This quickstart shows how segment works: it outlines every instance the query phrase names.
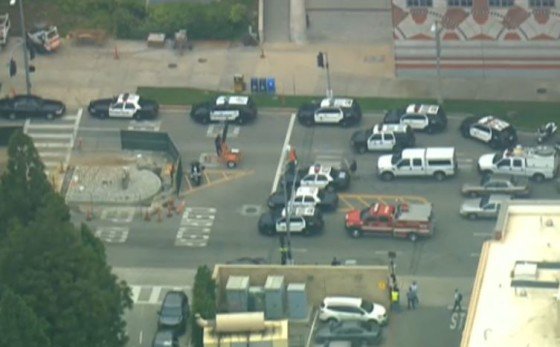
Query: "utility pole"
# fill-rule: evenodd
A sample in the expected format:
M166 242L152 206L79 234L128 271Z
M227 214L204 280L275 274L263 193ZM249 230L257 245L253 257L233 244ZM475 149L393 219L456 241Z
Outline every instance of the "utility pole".
M435 34L436 48L436 58L437 80L438 85L437 92L438 92L437 99L439 105L443 104L443 93L441 83L441 69L440 65L441 55L441 33L442 29L441 24L437 19L431 27L431 31Z
M10 0L10 4L12 7L15 3L17 1L19 2L20 22L21 35L23 40L22 49L24 60L24 65L26 80L26 91L27 95L31 95L31 87L30 76L29 59L27 49L27 35L25 27L24 13L23 0L14 0Z
M333 97L333 93L331 85L330 73L329 64L328 54L324 52L319 52L317 56L317 66L326 70L327 84L326 96L327 98L331 98Z

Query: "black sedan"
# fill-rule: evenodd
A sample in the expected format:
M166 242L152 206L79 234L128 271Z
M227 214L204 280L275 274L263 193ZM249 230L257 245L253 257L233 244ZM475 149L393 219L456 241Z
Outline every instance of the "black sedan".
M334 341L345 341L372 344L378 344L381 340L381 329L378 325L365 322L353 321L344 321L340 322L334 322L317 330L315 337L315 341L318 343L324 343Z
M165 296L159 311L158 328L171 330L176 334L183 334L186 330L187 324L190 313L189 301L187 295L181 291L168 291Z
M66 109L65 105L60 101L48 99L44 99L40 97L32 95L19 95L17 96L0 99L0 116L13 120L20 118L20 119L35 118L45 118L51 120L57 117L61 117L65 113Z
M319 102L315 101L301 105L297 113L297 117L300 123L307 126L323 124L332 124L336 125L347 126L359 123L362 117L362 113L360 105L356 100L348 98L326 98Z

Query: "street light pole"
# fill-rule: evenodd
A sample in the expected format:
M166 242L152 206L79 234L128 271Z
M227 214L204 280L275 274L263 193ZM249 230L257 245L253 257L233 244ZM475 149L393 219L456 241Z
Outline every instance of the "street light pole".
M437 91L438 95L437 96L437 100L440 105L443 103L443 99L441 81L441 68L440 64L441 56L441 30L442 32L441 24L437 19L432 26L431 31L435 33L436 47L436 58L437 80L438 86Z
M329 65L329 61L327 53L323 53L325 54L325 64L327 76L327 92L326 94L327 98L332 98L333 96L332 88L331 85L330 72Z
M22 48L24 60L24 65L26 80L26 91L27 95L31 95L31 85L30 78L29 63L29 59L27 49L26 39L27 39L26 35L24 15L23 0L15 0L10 0L10 4L12 7L15 3L17 1L19 2L20 22L20 27L23 41Z

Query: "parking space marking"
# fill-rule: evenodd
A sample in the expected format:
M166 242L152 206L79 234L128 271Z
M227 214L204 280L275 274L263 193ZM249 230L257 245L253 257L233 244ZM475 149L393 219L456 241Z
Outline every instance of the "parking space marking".
M107 243L124 243L128 236L130 229L129 227L117 226L101 226L96 229L94 235L101 240Z
M212 138L216 137L219 133L220 137L222 135L224 126L221 124L210 124L208 127L207 131L206 136ZM240 131L240 127L238 126L229 126L227 136L230 138L235 138L239 136Z
M100 219L103 220L110 221L114 223L121 223L123 224L130 223L133 219L136 212L136 207L108 207L103 209L100 215Z
M199 190L204 189L235 180L254 174L256 172L253 170L223 170L205 169L203 172L203 183L199 186L194 186L190 183L188 171L186 174L185 172L186 186L185 190L182 194L188 194Z
M361 209L369 206L375 203L428 203L427 199L423 197L419 196L410 196L388 195L366 194L339 194L339 200L343 202L347 206L344 208L339 208L338 211L343 212L347 212L354 209Z
M191 207L184 210L179 227L178 229L175 242L175 246L194 247L203 247L207 246L210 232L215 219L216 208L196 207Z
M193 289L189 286L180 286L182 287L174 286L161 286L133 285L129 285L131 292L131 297L134 304L147 305L156 305L161 304L167 292L174 290L179 290L187 293Z

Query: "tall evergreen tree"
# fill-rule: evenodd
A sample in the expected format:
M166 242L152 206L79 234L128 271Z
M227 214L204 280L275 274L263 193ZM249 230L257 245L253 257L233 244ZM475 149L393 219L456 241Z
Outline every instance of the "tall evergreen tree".
M44 328L44 324L38 318L33 311L25 302L22 298L6 287L2 292L0 303L0 347L51 347L50 342L45 333Z
M5 234L8 226L14 223L25 225L33 221L38 210L42 207L48 205L58 218L62 220L69 220L69 212L62 197L54 191L45 173L45 168L30 137L18 130L10 139L8 147L8 159L7 168L0 178L0 238Z

